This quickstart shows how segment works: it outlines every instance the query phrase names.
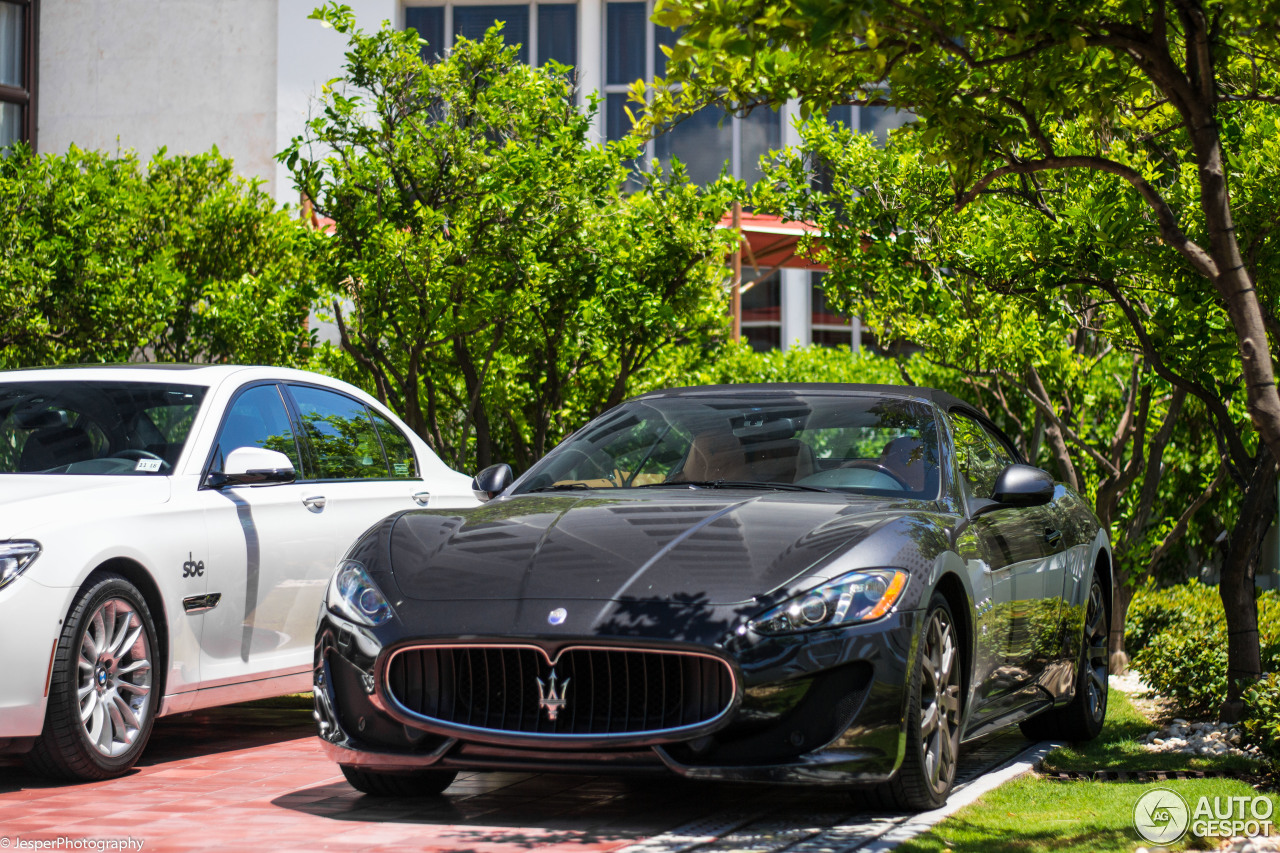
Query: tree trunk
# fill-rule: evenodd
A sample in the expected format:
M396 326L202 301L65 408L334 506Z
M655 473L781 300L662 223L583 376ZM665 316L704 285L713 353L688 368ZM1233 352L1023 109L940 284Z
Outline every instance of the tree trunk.
M1110 643L1109 672L1114 675L1121 675L1126 673L1130 659L1125 649L1125 627L1128 609L1134 597L1136 579L1128 572L1116 566L1115 571L1113 598L1110 619Z
M1227 699L1219 714L1224 721L1233 722L1239 720L1246 710L1242 699L1243 687L1260 677L1262 673L1256 602L1255 577L1262 539L1276 515L1277 465L1265 445L1259 451L1257 462L1242 500L1239 517L1232 532L1227 558L1222 569L1219 592L1224 607L1228 646Z

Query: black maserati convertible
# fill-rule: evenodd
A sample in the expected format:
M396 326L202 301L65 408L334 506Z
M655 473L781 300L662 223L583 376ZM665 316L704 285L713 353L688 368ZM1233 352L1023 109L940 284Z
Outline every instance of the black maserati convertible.
M314 678L319 736L352 785L369 794L440 793L460 770L527 770L584 773L674 773L696 779L873 787L886 805L919 810L942 804L953 786L960 743L1016 722L1030 738L1091 739L1101 728L1106 709L1108 618L1112 577L1108 537L1080 496L1022 460L1013 444L974 408L946 394L922 388L844 385L739 385L668 390L637 397L592 420L515 481L506 465L488 467L473 482L481 507L407 511L384 519L350 548L332 578L318 627Z

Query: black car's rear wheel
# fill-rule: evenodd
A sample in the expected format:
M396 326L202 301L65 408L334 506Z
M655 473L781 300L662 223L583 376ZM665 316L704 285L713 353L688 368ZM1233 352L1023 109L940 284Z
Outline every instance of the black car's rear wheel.
M457 772L449 770L424 770L405 773L390 773L365 770L341 764L340 768L344 776L352 786L363 793L374 796L385 796L414 797L438 795L448 788L457 776Z
M919 647L917 664L912 671L907 719L907 744L902 766L892 779L876 790L882 805L903 810L918 811L936 808L945 802L953 786L958 762L962 697L961 680L963 661L960 636L948 604L943 596L935 594L931 601Z
M1107 708L1109 652L1109 606L1100 580L1095 576L1092 582L1086 611L1081 654L1076 678L1075 695L1072 701L1066 705L1042 713L1019 723L1023 735L1032 740L1055 739L1073 741L1091 740L1099 734L1103 725Z

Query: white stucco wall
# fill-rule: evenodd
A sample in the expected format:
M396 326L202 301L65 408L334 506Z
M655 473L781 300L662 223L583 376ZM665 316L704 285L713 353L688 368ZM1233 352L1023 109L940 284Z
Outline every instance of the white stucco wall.
M316 96L324 83L341 75L346 45L346 38L308 18L321 0L277 0L278 20L276 49L278 58L274 83L277 95L277 109L273 152L283 150L295 136L303 134L307 120L315 111ZM395 0L345 0L355 13L359 27L369 32L375 31L384 19L402 27L400 4ZM277 164L274 185L277 202L297 205L299 198L285 167Z
M99 149L133 148L144 161L163 145L172 153L199 153L216 145L223 154L234 159L241 174L275 181L277 9L271 0L43 0L40 6L38 145L42 152L65 152L70 144Z

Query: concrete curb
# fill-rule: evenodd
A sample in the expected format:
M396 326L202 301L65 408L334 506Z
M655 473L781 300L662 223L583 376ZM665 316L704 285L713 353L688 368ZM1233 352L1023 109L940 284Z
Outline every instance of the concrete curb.
M945 805L938 809L913 816L895 825L858 850L870 853L886 853L901 844L927 831L951 815L993 790L1032 771L1052 750L1065 746L1063 742L1042 741L1031 745L996 768L953 792Z

